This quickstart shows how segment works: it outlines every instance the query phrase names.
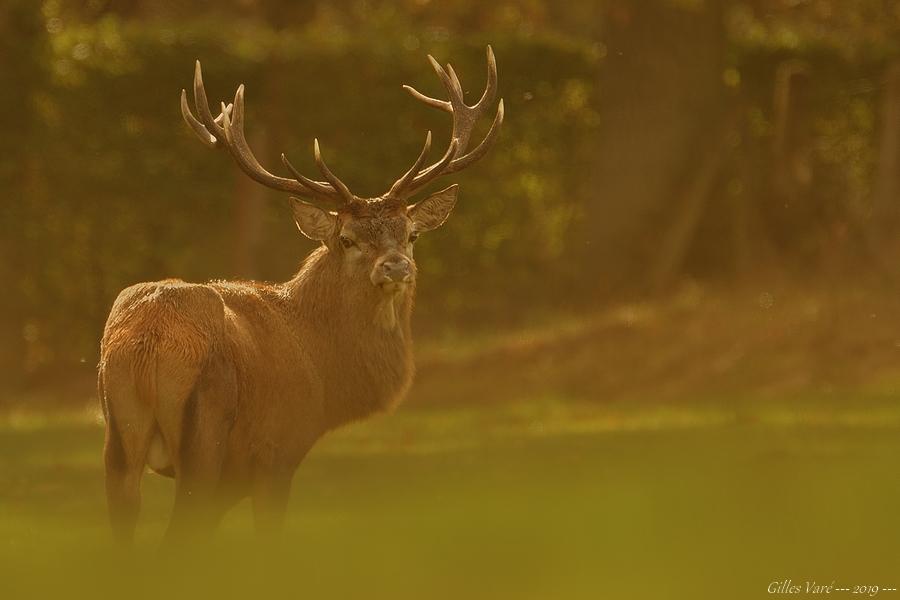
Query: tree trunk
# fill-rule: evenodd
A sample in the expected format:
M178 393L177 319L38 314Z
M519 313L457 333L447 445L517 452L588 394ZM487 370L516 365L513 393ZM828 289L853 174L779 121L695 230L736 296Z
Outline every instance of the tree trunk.
M658 291L670 285L680 273L701 219L707 206L718 176L729 152L731 141L736 134L733 123L729 121L722 128L716 139L711 143L696 172L686 186L680 198L675 218L662 238L657 251L657 260L651 272L650 284L652 289Z
M258 276L257 253L261 239L267 193L264 187L248 177L242 172L237 172L235 183L235 198L234 235L232 263L232 271L237 278L251 279ZM268 136L263 123L258 123L246 132L248 143L263 164L268 164Z
M753 141L753 135L748 116L749 104L742 102L739 110L741 146L736 157L737 177L741 187L733 198L732 213L732 245L734 274L739 278L747 276L753 269L772 264L774 256L762 218L760 200L766 189L766 182L759 181L757 157L755 153L756 146Z
M240 172L235 187L235 222L232 266L236 277L251 279L260 277L262 270L256 259L263 239L263 228L267 206L277 194ZM282 90L284 68L277 59L272 58L262 75L259 98L260 116L246 132L248 143L261 163L274 171L278 162L272 149L281 146L281 132L285 127L285 106Z
M604 11L604 31L599 38L607 51L599 72L602 122L595 171L590 183L591 203L587 204L584 235L591 254L595 278L606 291L611 287L645 287L647 270L658 260L656 240L672 217L672 198L698 168L697 145L707 143L710 123L719 123L723 105L721 77L725 34L720 1L678 6L660 0L610 0Z
M13 0L0 8L0 88L6 91L0 95L0 113L16 120L19 126L6 128L0 139L0 187L9 192L0 206L0 281L4 282L4 292L0 301L0 382L15 389L24 379L24 359L27 354L24 333L28 304L25 293L25 282L32 277L23 226L33 216L28 213L32 204L30 193L29 165L41 150L35 147L35 121L31 100L35 91L42 85L44 74L40 67L45 35L39 3L28 0Z
M776 71L773 103L774 117L774 130L772 151L771 192L769 207L770 216L783 246L793 246L800 241L795 238L796 232L808 229L811 221L821 220L821 205L810 201L809 192L813 178L812 167L812 145L811 112L809 108L809 77L807 64L797 60L789 60L780 64ZM806 254L813 250L807 247ZM804 253L802 246L799 252Z
M884 79L885 86L881 112L881 133L873 201L870 233L877 240L883 239L890 232L894 230L900 217L900 162L900 61L895 61L888 67Z

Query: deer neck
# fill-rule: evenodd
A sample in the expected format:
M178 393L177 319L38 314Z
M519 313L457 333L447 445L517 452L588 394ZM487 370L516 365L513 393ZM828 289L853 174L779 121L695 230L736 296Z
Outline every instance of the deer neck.
M386 294L365 283L346 282L341 270L341 266L330 260L327 248L322 246L308 255L298 273L284 285L285 294L290 304L305 317L317 316L330 322L339 321L348 327L352 327L357 335L394 336L405 339L410 321L414 295L414 285L394 294Z
M295 277L284 286L300 343L308 348L326 387L326 411L330 428L391 407L402 399L411 381L413 371L410 324L414 293L412 287L401 293L388 296L373 287L347 282L341 271L341 265L329 258L327 248L321 247L310 254Z

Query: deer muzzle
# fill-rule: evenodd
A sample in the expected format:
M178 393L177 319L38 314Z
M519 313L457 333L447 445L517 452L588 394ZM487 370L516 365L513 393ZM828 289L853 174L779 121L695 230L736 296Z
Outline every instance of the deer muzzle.
M377 261L371 274L371 280L374 285L393 290L413 281L415 274L415 267L411 260L399 253L390 253Z

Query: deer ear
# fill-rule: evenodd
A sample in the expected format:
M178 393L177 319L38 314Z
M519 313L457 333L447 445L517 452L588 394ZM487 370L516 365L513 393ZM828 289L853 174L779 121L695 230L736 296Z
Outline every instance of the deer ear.
M337 222L337 216L322 209L314 205L291 196L291 205L295 222L299 230L307 237L313 240L320 241L324 241L330 238L334 233Z
M458 189L458 185L455 184L445 189L437 192L408 208L408 215L419 231L428 231L438 228L445 222L456 203Z

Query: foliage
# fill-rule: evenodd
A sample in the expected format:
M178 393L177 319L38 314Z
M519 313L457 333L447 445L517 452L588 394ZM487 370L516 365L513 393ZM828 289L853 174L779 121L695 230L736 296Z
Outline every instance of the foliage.
M351 36L325 26L280 30L262 23L247 23L236 39L222 34L220 19L202 18L183 23L130 21L110 14L90 23L65 23L52 13L47 18L49 55L40 84L30 91L35 125L23 154L36 168L17 203L24 229L10 233L24 258L13 291L27 309L28 371L60 359L93 360L97 335L112 299L121 287L147 278L180 277L191 280L233 276L226 248L235 234L232 208L237 170L225 155L207 151L191 138L178 113L179 88L190 84L194 57L203 57L205 78L213 98L229 98L240 81L248 85L248 130L269 128L272 143L262 153L274 169L276 151L283 149L301 169L313 173L311 139L318 135L331 164L360 194L379 193L408 166L428 128L436 133L436 148L446 143L449 121L412 101L399 89L401 81L440 94L423 54L451 57L472 92L484 83L483 40L476 36L448 40L440 34ZM569 136L588 113L583 82L590 74L593 59L581 47L553 40L497 36L492 41L501 61L503 88L509 119L500 150L466 175L463 196L453 225L422 244L420 263L430 283L423 286L426 306L458 308L488 288L506 285L513 294L535 267L546 270L562 255L567 227L575 212L571 203L556 203L573 169L545 138ZM259 278L287 279L309 245L300 240L286 211L286 199L269 193Z
M261 161L275 171L282 150L304 171L312 173L311 139L318 136L330 165L361 194L377 194L411 162L427 129L435 131L437 149L447 142L448 121L402 94L400 82L440 94L424 54L454 61L471 95L483 85L483 47L490 41L499 59L508 120L494 154L465 173L458 211L448 226L422 240L417 256L423 276L417 319L428 330L459 323L511 319L528 312L595 303L621 281L628 292L645 287L663 237L717 118L695 107L739 108L742 126L689 247L681 274L720 277L735 273L735 205L755 207L762 221L747 235L775 246L774 260L806 269L820 261L839 236L863 239L870 218L879 132L882 72L897 53L898 8L882 16L883 2L633 1L558 3L535 0L428 2L233 0L212 6L190 2L15 0L2 10L4 88L3 113L14 116L5 127L0 173L3 267L6 305L0 320L0 371L37 378L48 369L69 366L81 373L95 361L98 335L111 302L121 288L136 281L167 277L201 280L235 276L234 240L243 224L237 214L241 175L225 155L207 150L192 140L178 113L178 92L190 85L193 60L201 57L211 99L228 99L239 82L247 83L248 132L262 132ZM806 115L811 123L813 184L801 207L785 210L771 195L774 73L786 58L810 64L812 89ZM260 242L250 249L259 279L284 280L311 246L294 231L283 197L264 191ZM664 65L646 65L623 80L609 80L627 37L659 34L652 26L678 18L665 40L676 44ZM723 40L712 66L711 100L678 86L682 71L696 70L700 17L721 8L721 19L704 19ZM623 114L638 115L627 127L612 130ZM609 193L616 189L649 191L649 195ZM667 147L675 128L687 133ZM642 188L634 182L653 179L660 185ZM631 180L616 188L616 177Z

